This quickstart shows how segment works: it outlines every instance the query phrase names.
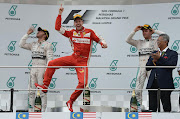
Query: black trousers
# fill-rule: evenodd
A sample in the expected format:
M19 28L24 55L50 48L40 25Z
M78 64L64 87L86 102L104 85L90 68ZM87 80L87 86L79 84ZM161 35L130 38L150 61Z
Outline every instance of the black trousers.
M171 92L173 91L160 91L160 99L162 103L164 111L166 112L170 112L171 110ZM158 98L157 93L157 91L148 91L149 93L149 110L153 110L151 111L156 112L157 110L158 105L156 104L158 104L157 101L158 101L157 96ZM151 89L158 89L159 87L157 81L157 79L154 79Z

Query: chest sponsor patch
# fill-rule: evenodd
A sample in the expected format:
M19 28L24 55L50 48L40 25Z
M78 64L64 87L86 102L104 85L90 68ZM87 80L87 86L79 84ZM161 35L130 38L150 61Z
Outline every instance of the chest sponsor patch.
M72 41L76 43L91 44L90 43L90 39L82 38L72 38Z
M154 49L151 47L147 48L143 48L139 49L139 54L142 55L148 55L152 53Z
M90 33L84 33L86 32L83 33L84 37L90 37Z
M73 37L74 36L78 37L82 35L85 37L90 37L90 33L88 32L89 33L85 32L78 32L78 34L75 30L73 33Z

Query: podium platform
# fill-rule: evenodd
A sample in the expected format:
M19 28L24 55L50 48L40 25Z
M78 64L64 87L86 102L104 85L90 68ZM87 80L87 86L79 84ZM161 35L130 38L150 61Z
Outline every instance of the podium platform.
M96 114L96 118L92 118L95 119L133 119L132 117L134 113L130 112L93 112ZM73 114L77 112L70 113L72 112L42 112L42 116L41 119L72 119L71 116ZM8 113L2 112L4 113L0 113L0 119L23 119L28 119L29 113L27 112L18 112L20 113L6 112ZM180 113L158 113L152 112L151 115L151 117L149 118L146 117L142 119L179 119L180 115ZM23 114L24 116L25 114L27 118L21 118ZM139 116L140 115L136 113L135 115L138 116L136 119L138 119ZM21 115L21 117L19 118L18 115ZM84 111L83 113L85 113Z
M81 105L79 106L73 106L73 111L76 112L127 112L130 110L127 108L114 107L108 106L97 106L85 105ZM66 107L53 107L55 108L51 108L51 112L69 112L68 108Z

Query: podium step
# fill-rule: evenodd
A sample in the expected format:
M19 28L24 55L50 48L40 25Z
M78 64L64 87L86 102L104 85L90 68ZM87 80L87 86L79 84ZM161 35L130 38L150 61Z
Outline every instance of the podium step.
M108 106L96 106L86 105L82 105L78 106L74 105L73 107L73 111L76 112L127 112L130 110L127 108L114 107ZM69 112L68 107L53 107L55 108L51 108L51 112Z

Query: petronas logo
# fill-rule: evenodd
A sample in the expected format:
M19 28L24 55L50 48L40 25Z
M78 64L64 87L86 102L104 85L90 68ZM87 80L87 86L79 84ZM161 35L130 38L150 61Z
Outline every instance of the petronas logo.
M119 60L113 60L111 64L109 65L111 66L110 69L112 71L116 71L117 70L117 66L116 68L118 61Z
M135 90L136 84L137 77L140 72L139 71L139 67L137 70L136 78L133 78L132 82L131 80L130 86L133 90L134 88Z
M39 24L32 24L32 25L35 29L38 25ZM33 35L36 33L34 32L32 33L30 34Z
M9 8L9 12L8 12L10 16L15 16L16 15L16 11L17 5L12 5L10 9Z
M135 46L131 46L130 48L130 52L135 53L137 52L137 48Z
M8 46L8 51L12 52L15 51L15 45L17 41L11 41L9 45Z
M172 9L171 12L171 14L175 16L179 14L179 9L178 9L180 5L180 4L175 4Z
M56 86L55 81L56 83L57 78L53 78L52 77L51 82L49 86L50 89L54 89Z
M136 85L136 78L134 78L131 83L130 86L132 89L135 89Z
M31 68L32 66L32 60L31 60L28 65L29 68L27 69L31 70L30 66Z
M28 98L28 108L33 108L31 104L30 106L29 99L29 95Z
M180 41L180 40L175 40L171 47L172 50L177 51L179 50L179 45L178 45Z
M152 27L154 30L158 30L159 23L154 23Z
M97 49L97 47L96 49L97 43L95 42L93 42L92 53L96 53Z
M99 78L94 78L90 81L89 86L91 89L95 89L97 86L96 82L98 79Z
M57 42L52 42L53 49L53 53L57 52L56 51L56 48Z
M6 84L8 88L13 88L14 86L14 81L16 77L10 77L8 81L7 80L7 84Z
M174 82L174 86L175 88L179 88L179 85L180 77L175 77L173 81Z
M70 71L75 71L75 68L69 68Z

